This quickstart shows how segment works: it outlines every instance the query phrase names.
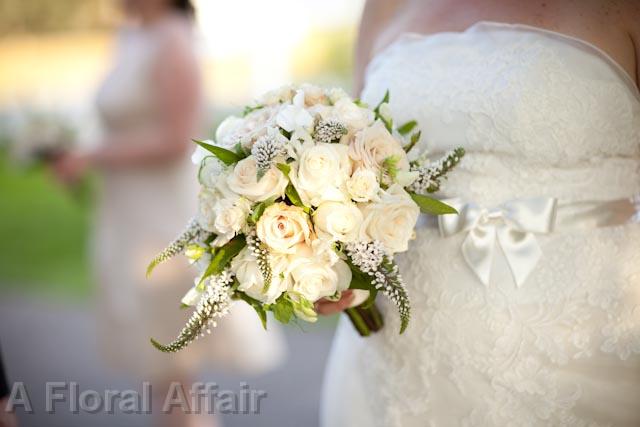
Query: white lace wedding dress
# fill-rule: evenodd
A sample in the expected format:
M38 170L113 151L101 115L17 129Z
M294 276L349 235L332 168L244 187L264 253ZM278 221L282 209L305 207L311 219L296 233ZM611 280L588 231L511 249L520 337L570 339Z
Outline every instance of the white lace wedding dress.
M525 281L516 283L505 249L498 238L485 283L463 256L463 245L471 231L461 231L444 238L434 226L420 225L409 252L398 258L412 302L412 320L405 334L398 335L399 321L393 307L383 304L386 328L369 338L359 338L348 321L341 320L328 368L321 417L323 426L389 426L640 426L640 223L599 226L588 221L578 228L557 224L554 231L527 235L538 241L540 257ZM557 198L558 207L628 198L640 192L640 94L629 75L605 53L584 41L534 27L482 22L461 33L406 34L378 55L369 66L363 100L375 104L389 88L396 122L417 119L424 134L419 148L437 155L457 146L464 146L468 154L444 185L441 194L491 209L506 202L539 197Z

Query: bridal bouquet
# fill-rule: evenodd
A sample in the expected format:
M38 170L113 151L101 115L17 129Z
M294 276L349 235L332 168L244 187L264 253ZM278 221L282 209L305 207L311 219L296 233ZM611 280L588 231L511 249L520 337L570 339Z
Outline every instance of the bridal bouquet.
M420 212L437 215L456 213L453 208L425 194L439 190L440 181L465 153L461 148L432 163L422 155L410 160L408 154L421 137L415 120L395 127L388 106L389 94L373 109L338 89L326 90L310 85L288 86L266 94L245 109L242 117L229 117L217 129L215 141L194 141L199 145L192 159L199 165L198 179L201 185L198 213L182 234L149 264L148 275L158 263L183 252L200 270L194 286L182 300L183 307L196 307L188 322L174 342L164 346L152 339L152 344L161 351L174 352L185 347L226 315L233 300L243 300L254 308L266 327L267 311L283 324L295 319L313 322L317 317L313 304L322 298L339 299L341 292L350 289L368 291L368 298L357 307L348 309L347 313L360 334L366 335L382 326L382 319L374 304L378 292L390 299L398 308L403 333L410 319L410 302L400 273L394 261L394 254L407 251Z

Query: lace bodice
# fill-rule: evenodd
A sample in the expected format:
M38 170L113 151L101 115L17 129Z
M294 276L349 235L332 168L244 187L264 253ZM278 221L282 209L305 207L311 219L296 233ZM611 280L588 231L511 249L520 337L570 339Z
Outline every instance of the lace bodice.
M324 425L332 427L362 425L403 427L442 426L640 426L640 282L640 224L630 224L600 228L554 232L538 238L542 255L528 279L517 287L504 258L496 255L489 283L481 283L461 256L462 234L442 238L434 228L419 227L408 252L397 258L412 302L412 321L404 335L397 335L398 320L392 307L383 306L386 324L382 332L363 340L355 336L348 322L341 323L334 346L325 392ZM468 153L446 182L441 193L487 206L534 196L557 197L559 201L608 200L628 197L640 192L640 93L624 70L600 50L580 40L532 27L482 22L461 33L403 36L379 54L369 66L363 100L374 105L389 88L394 119L398 124L415 118L424 133L418 149L434 155L462 145Z
M498 202L518 197L542 194L570 200L586 198L606 199L624 197L637 193L640 188L640 93L627 73L603 52L585 42L562 35L529 27L484 22L475 25L463 33L440 33L431 35L405 34L378 55L369 66L363 100L377 102L388 88L391 94L390 104L398 122L416 119L424 132L419 148L436 154L460 145L464 146L468 153L464 163L443 188L443 194L459 196L482 202Z

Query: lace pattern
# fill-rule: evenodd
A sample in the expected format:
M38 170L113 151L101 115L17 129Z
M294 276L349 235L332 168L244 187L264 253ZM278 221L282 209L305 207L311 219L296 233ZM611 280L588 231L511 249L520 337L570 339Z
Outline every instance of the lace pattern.
M382 332L351 348L352 369L359 371L368 406L355 409L348 404L349 396L342 396L344 409L330 408L326 411L364 411L379 426L577 426L640 425L640 249L640 223L584 231L558 232L538 238L544 255L523 286L516 287L510 274L493 274L489 287L481 285L460 254L463 234L442 239L434 228L420 228L409 252L398 260L414 307L412 322L404 335L398 336L398 320L391 307L382 307L388 323ZM640 193L640 102L610 64L591 53L541 33L483 26L460 33L446 33L424 37L407 36L391 46L372 62L363 99L373 103L389 88L392 108L399 122L416 118L424 134L419 149L439 153L463 144L468 154L443 187L443 194L493 205L507 200L544 195L562 200L617 199ZM493 272L509 271L502 256L496 256ZM353 334L343 333L340 338L354 339Z

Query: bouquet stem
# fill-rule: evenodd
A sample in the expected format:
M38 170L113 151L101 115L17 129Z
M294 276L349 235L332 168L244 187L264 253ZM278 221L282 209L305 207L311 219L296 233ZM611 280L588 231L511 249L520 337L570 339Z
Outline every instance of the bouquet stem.
M360 335L361 336L367 336L380 330L384 324L382 316L376 305L373 304L365 309L362 305L346 309L345 312Z

